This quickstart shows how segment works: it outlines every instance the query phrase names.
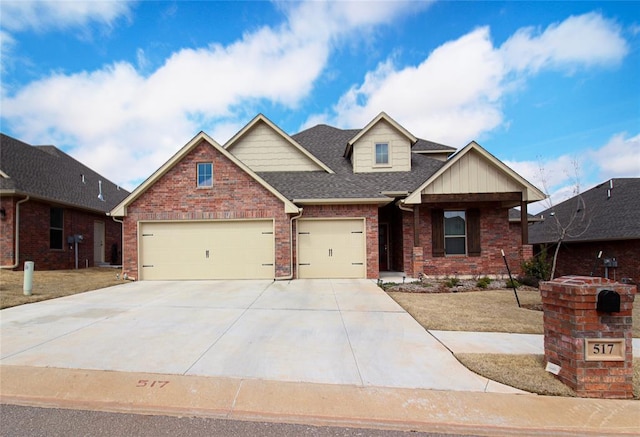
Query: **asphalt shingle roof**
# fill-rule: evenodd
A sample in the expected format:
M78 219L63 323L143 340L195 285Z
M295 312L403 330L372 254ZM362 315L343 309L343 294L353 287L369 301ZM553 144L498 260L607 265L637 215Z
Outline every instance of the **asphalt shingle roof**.
M556 217L562 226L568 229L568 235L564 241L571 242L640 239L640 178L618 178L602 183L597 186L540 213L544 221L533 224L529 229L529 244L536 244L557 242L558 238ZM578 202L580 196L583 202Z
M7 194L29 195L33 198L41 199L95 211L108 212L130 193L115 184L54 146L33 146L4 134L0 134L0 170L10 178L0 177L0 193ZM99 181L102 181L102 191L104 202L98 198L99 190ZM81 178L84 174L84 184Z
M257 174L289 199L317 199L344 198L372 199L384 197L383 192L410 192L416 189L433 174L443 166L445 162L421 155L412 153L412 171L405 172L354 173L349 159L343 156L347 143L361 130L355 129L344 130L325 125L318 125L292 136L294 140L335 172L335 175L322 172L261 172ZM430 144L431 150L453 151L453 148L420 140Z

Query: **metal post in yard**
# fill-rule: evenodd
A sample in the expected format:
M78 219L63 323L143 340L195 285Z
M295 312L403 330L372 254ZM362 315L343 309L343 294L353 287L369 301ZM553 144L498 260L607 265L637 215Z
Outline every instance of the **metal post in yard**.
M521 308L521 307L520 303L515 284L513 280L507 260L505 255L504 250L501 249L501 253L508 272L509 277L511 282L516 300L519 308Z

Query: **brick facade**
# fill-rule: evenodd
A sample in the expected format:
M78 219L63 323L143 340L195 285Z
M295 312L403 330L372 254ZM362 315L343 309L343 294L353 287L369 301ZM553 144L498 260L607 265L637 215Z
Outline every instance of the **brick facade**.
M501 248L505 253L512 273L517 274L521 273L521 262L532 257L532 246L520 244L521 240L521 232L520 223L510 223L508 219L508 209L494 205L480 207L480 221L481 257L459 256L433 257L432 252L431 209L424 203L419 210L419 226L420 250L414 252L414 213L402 211L402 225L404 230L402 234L403 260L404 271L408 276L415 277L422 273L428 276L481 276L485 275L500 276L506 276L507 272L501 253ZM421 263L414 261L414 253L422 254L422 271L417 271ZM467 205L452 205L449 209L469 209Z
M275 225L275 247L276 277L286 276L290 274L290 248L289 217L284 211L283 202L262 186L249 175L203 140L180 161L146 190L143 194L127 207L127 215L124 219L124 257L123 272L134 278L138 279L138 221L220 220L273 218ZM213 188L197 188L197 163L213 162Z
M591 276L593 271L593 276L604 277L606 272L603 263L603 258L617 258L618 268L608 268L608 275L610 279L619 280L623 278L630 278L636 283L640 282L640 239L629 240L576 243L563 243L558 254L556 269L556 276L571 275ZM602 251L602 259L596 262L598 252ZM554 246L548 249L550 255L553 254Z
M637 292L636 286L622 284L602 278L578 276L565 276L540 284L544 315L544 344L546 361L562 367L557 378L575 390L578 396L604 398L629 398L633 397L632 313L634 297ZM599 339L602 338L624 339L625 347L624 361L586 360L585 349L586 339ZM610 313L597 312L597 295L604 289L614 290L620 294L620 312Z
M114 221L103 213L93 213L87 211L39 201L30 200L19 205L20 210L19 261L17 269L22 269L25 261L34 261L36 270L47 270L70 269L75 268L75 246L67 244L67 237L80 233L84 239L78 246L78 268L92 267L95 265L94 254L94 221L104 222L105 234L105 252L104 259L107 264L112 262L112 246L115 245L116 256L115 263L120 265L122 233L121 224ZM6 217L0 221L0 261L2 265L12 265L15 261L14 255L15 249L15 216L16 202L24 198L2 197L1 206L5 209ZM50 249L50 221L51 207L63 208L63 244L62 249Z

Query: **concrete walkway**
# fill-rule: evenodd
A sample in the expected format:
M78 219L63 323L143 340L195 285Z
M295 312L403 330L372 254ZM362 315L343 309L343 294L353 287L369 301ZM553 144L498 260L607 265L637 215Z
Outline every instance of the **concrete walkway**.
M640 401L591 400L530 395L483 378L462 367L450 352L475 352L480 343L485 354L491 345L499 353L539 353L539 337L473 333L427 332L371 281L295 281L288 282L252 281L138 282L0 311L0 402L17 404L178 415L190 415L322 424L494 435L637 435L640 428Z

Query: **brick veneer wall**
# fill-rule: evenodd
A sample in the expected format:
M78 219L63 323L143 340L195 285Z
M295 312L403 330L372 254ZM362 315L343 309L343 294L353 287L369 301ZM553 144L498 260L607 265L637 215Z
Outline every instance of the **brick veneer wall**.
M622 284L602 278L578 276L565 276L541 283L540 287L543 306L545 360L562 367L558 377L561 381L574 389L579 396L603 398L629 398L633 397L632 313L634 297L637 292L636 286ZM586 338L624 338L626 353L624 361L586 361L584 347ZM596 309L597 295L603 289L613 289L619 293L621 302L620 312L611 314L599 313Z
M78 267L82 268L94 266L94 221L102 221L105 225L105 262L109 263L111 259L111 246L116 244L119 256L121 251L122 231L121 225L102 213L94 213L39 201L30 200L19 205L20 211L20 244L19 251L20 259L17 269L22 269L25 261L34 261L36 270L47 270L70 269L75 268L75 248L66 243L67 237L77 234L83 235L84 239L78 246ZM7 213L4 220L0 221L2 265L12 265L15 261L14 257L15 245L15 203L23 198L10 198L2 197L2 205ZM64 211L63 246L61 250L50 249L50 207L61 207Z
M605 271L602 260L606 258L616 258L618 262L618 268L609 268L608 273L610 279L632 278L635 283L640 283L640 239L630 240L611 241L580 243L563 243L558 254L556 270L556 277L570 274L590 276L593 269L593 276L605 277ZM599 250L603 250L602 259L596 262L596 258ZM549 247L549 255L553 254L554 247Z
M420 205L420 243L423 249L423 268L422 273L429 276L478 275L488 275L501 276L507 274L500 250L504 250L512 273L517 274L521 273L521 262L533 256L531 246L521 244L521 229L519 223L509 223L508 218L508 209L497 206L480 207L481 257L457 256L432 257L431 209L424 205ZM403 256L405 273L410 276L415 277L422 272L416 272L413 266L413 214L409 212L403 212L402 219L404 231L403 236ZM450 209L468 209L469 205L453 205Z
M203 140L179 162L151 186L127 208L127 215L124 219L124 259L123 272L134 278L138 279L138 254L137 225L138 221L170 220L214 220L275 218L275 247L276 277L290 275L290 250L289 219L284 210L284 203L276 197L228 159ZM213 188L197 188L197 163L213 162Z
M366 227L367 274L367 278L376 279L379 275L378 236L378 209L377 205L310 205L304 207L303 218L365 218Z

